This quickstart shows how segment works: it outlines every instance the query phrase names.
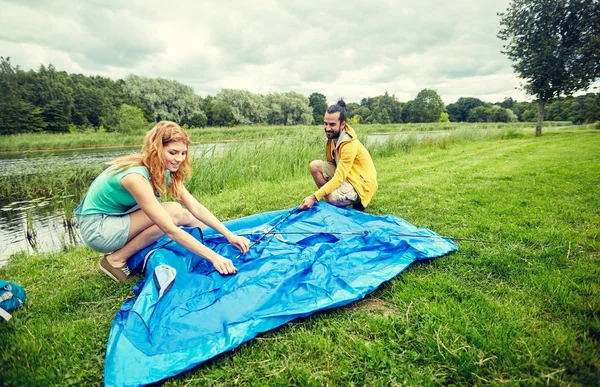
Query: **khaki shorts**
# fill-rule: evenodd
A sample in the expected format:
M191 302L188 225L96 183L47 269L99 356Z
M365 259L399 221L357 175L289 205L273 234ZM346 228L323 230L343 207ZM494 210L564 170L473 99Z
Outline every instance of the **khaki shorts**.
M110 253L123 247L127 241L131 222L129 214L121 215L90 214L88 215L78 215L77 218L79 224L80 234L84 242L91 248L96 251L103 253Z
M136 205L126 212L115 214L79 214L80 206L75 211L81 237L88 246L94 250L103 253L110 253L123 247L127 242L131 223L130 214L140 209L138 205Z
M336 202L345 205L353 204L359 200L359 196L353 186L346 180L330 194ZM323 173L324 178L328 181L333 177L335 173L336 167L333 163L325 161L321 161L321 166Z

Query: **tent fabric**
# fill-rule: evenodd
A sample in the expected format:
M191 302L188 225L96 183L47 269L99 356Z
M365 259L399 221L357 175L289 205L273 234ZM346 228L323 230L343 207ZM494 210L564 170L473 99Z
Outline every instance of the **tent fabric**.
M251 242L258 241L244 256L213 230L186 230L211 249L233 260L238 270L238 275L222 276L205 260L187 251L175 242L164 238L132 257L127 264L133 269L145 269L145 276L134 288L136 296L125 301L113 322L107 345L104 377L106 386L132 386L149 384L186 371L217 355L232 349L264 332L315 312L348 304L369 294L382 283L396 276L414 261L435 258L459 249L452 241L441 238L430 230L416 227L394 215L377 216L349 209L335 207L325 203L318 203L309 210L300 211L296 208L259 214L226 222L227 227L235 233L247 235ZM430 236L434 238L395 236L389 234L405 234ZM268 231L282 233L264 235Z

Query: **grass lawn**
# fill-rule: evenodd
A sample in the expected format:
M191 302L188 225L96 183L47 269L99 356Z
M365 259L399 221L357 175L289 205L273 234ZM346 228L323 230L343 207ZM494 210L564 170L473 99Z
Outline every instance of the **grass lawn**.
M600 130L575 129L546 132L540 139L520 132L504 139L446 142L376 155L380 189L367 211L376 214L393 214L443 235L483 239L499 243L459 242L460 251L441 258L412 265L398 277L381 286L367 298L352 305L302 318L265 334L186 373L166 381L165 386L293 385L328 386L367 385L562 385L583 386L600 385L600 273L598 253L600 246ZM55 254L16 254L8 266L0 269L0 277L24 285L29 299L9 323L0 323L0 386L98 385L102 383L105 347L113 317L126 297L131 296L134 279L124 284L114 283L95 266L100 256L85 247ZM295 176L281 182L258 180L214 194L200 194L199 200L223 220L297 205L314 188L309 175Z

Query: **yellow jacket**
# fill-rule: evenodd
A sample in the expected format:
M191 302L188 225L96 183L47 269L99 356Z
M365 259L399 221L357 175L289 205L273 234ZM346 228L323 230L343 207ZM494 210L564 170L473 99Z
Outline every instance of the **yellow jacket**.
M360 198L362 204L365 208L369 203L378 188L376 169L368 151L358 139L353 129L346 124L346 128L341 132L336 145L332 139L329 139L326 146L326 153L327 161L332 162L336 165L336 170L334 175L331 180L314 193L315 197L319 200L333 191L337 188L346 180L354 187Z

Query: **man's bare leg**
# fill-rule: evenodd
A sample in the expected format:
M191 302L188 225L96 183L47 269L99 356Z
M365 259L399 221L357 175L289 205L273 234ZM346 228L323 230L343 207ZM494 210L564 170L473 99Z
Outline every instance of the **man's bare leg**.
M332 196L334 195L330 194L325 196L325 198L328 203L333 205L337 207L345 207L349 206L354 203L353 201L349 200L337 200Z
M323 176L322 164L322 160L313 160L309 165L310 171L314 181L316 182L317 188L320 188L327 183L327 179Z

